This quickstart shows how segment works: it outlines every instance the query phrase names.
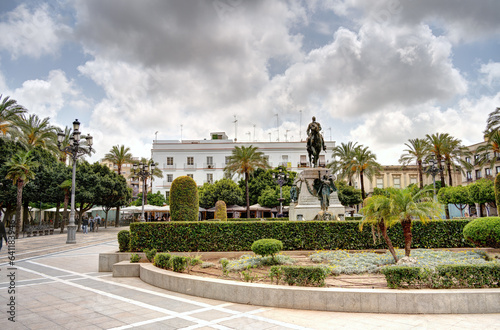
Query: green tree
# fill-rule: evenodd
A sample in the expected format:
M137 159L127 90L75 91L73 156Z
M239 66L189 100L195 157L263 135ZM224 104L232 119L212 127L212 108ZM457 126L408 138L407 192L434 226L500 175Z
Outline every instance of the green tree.
M362 230L365 223L371 224L372 228L377 227L382 235L388 247L388 248L396 263L399 262L391 240L387 233L387 229L399 221L393 216L393 211L390 197L383 195L375 195L366 199L364 207L360 211L364 216L362 221L360 224L360 230Z
M68 207L71 194L72 184L72 179L68 179L64 181L59 185L60 190L62 190L64 194L63 211L63 218L61 222L60 231L61 235L64 231L64 227L67 220L69 221Z
M443 151L443 156L446 168L446 172L448 173L448 181L450 186L453 186L452 175L454 171L462 170L464 167L470 169L474 167L463 159L468 156L472 156L472 154L467 147L463 146L461 140L455 138L449 135L445 141L445 145Z
M435 160L437 161L437 165L440 171L441 186L444 187L445 185L443 162L446 151L447 145L450 135L446 133L436 133L431 135L427 134L426 137L428 142L430 146L429 152L433 155Z
M31 150L39 146L55 155L59 155L60 151L57 145L57 134L58 130L55 126L51 125L48 117L41 119L33 113L26 118L23 117L19 124L21 132L18 142L27 150Z
M479 216L483 218L483 214L481 205L485 204L488 215L489 217L489 204L495 203L494 185L493 181L485 179L480 179L471 184L467 186L468 188L469 196L472 202L480 205L479 210Z
M210 208L214 207L217 201L224 201L228 205L240 205L243 203L244 197L243 191L235 182L230 179L225 178L212 183L214 184L205 183L203 186L199 188L199 192L200 206L204 208Z
M22 201L23 189L26 183L30 180L34 178L34 168L39 164L32 159L31 152L27 151L18 151L6 164L8 170L6 178L12 180L13 184L17 186L16 216L16 233L15 235L17 239L21 230L21 215Z
M26 113L26 109L22 106L18 104L16 100L12 99L8 96L4 97L0 94L0 99L2 99L0 106L0 131L4 137L8 135L16 135L20 120L22 115Z
M351 165L353 160L355 156L355 151L357 147L357 142L353 143L351 140L347 144L343 143L333 149L332 158L335 158L332 162L327 165L337 176L338 180L347 180L348 184L352 187L353 180L353 176L356 174Z
M364 175L370 179L375 175L379 173L382 168L380 164L376 160L376 155L371 152L368 147L364 147L360 145L356 147L354 152L354 156L350 163L351 170L359 175L360 179L361 186L361 190L363 201L366 197L364 182Z
M259 205L266 207L276 207L280 205L279 199L280 197L280 190L279 186L275 188L268 187L262 192L258 199ZM282 197L284 200L282 205L290 205L290 186L284 185L282 188Z
M224 201L220 200L216 202L215 207L215 211L214 218L223 221L227 221L227 211L226 204Z
M250 215L250 210L249 189L248 184L250 175L258 168L266 169L270 168L266 158L262 152L258 151L258 148L251 145L247 147L243 146L236 146L233 150L224 170L227 173L231 175L237 173L244 176L245 182L246 206L246 213L247 219Z
M461 211L461 216L464 217L463 210L469 205L474 203L470 198L467 186L448 186L440 189L437 196L438 197L438 201L444 205L453 204Z
M393 189L390 194L390 214L392 218L389 220L398 219L402 224L405 246L405 256L409 257L411 252L412 232L411 228L413 219L418 219L424 222L436 217L439 218L442 211L442 205L438 203L430 196L426 190L418 190L411 188L407 188L403 189Z
M500 107L497 107L494 111L490 113L487 120L487 124L486 129L484 133L486 134L490 134L500 129Z
M121 175L121 170L123 165L129 163L129 164L133 163L133 155L129 152L130 148L123 145L117 145L112 147L112 149L104 156L104 160L108 161L112 163L117 166L118 174ZM115 220L115 227L118 227L119 221L120 208L118 205Z
M414 162L416 163L419 176L419 183L421 190L423 187L423 163L426 157L429 153L430 148L429 144L427 140L423 139L415 138L417 139L408 139L409 143L405 143L406 149L403 151L406 153L400 156L399 163L405 166L410 164Z
M492 170L497 161L500 154L500 131L495 131L486 135L486 144L479 146L475 151L476 155L480 157L477 160L475 165L478 165L482 167L486 165ZM493 157L490 156L493 155Z
M359 204L363 202L361 191L360 189L357 189L352 186L348 185L343 181L339 181L337 180L335 184L337 188L338 192L338 196L340 201L342 205L347 206L353 206Z

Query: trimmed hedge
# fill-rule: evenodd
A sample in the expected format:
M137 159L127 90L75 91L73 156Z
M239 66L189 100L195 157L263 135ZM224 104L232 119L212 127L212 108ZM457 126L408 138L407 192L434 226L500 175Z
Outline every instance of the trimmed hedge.
M381 271L385 276L389 288L414 288L429 287L438 289L441 288L485 288L483 287L495 288L500 287L500 264L496 263L486 263L488 264L450 265L440 265L434 270L419 267L405 266L393 266L381 268Z
M216 202L215 207L215 216L214 214L215 219L217 219L221 221L227 221L227 211L226 204L224 201L220 200Z
M283 249L283 245L281 241L274 239L261 239L256 241L251 245L251 249L255 254L260 255L264 257L270 255L274 260L274 255L279 252Z
M119 245L119 251L122 252L126 252L130 250L130 245L129 247L130 239L130 231L128 230L122 230L118 232L117 237Z
M302 286L317 286L321 287L325 286L325 281L327 273L324 268L315 266L273 266L270 270L271 283L275 277L278 285L282 277L284 282L291 286L295 285Z
M190 176L181 176L173 180L170 191L170 207L172 220L177 221L197 221L199 214L199 202L198 189L195 181Z
M224 222L204 222L164 222L154 223L138 222L130 224L131 237L130 246L132 251L139 251L154 248L160 251L194 252L199 251L250 251L252 243L257 240L265 238L273 238L281 241L286 250L301 250L342 249L351 250L374 249L387 249L386 244L382 238L374 244L370 226L366 226L360 231L358 221L344 221L340 222L324 221ZM413 221L412 232L413 236L412 248L442 248L469 247L473 246L464 237L462 232L465 226L470 220L446 220L440 221L434 220L423 224L419 221ZM397 224L387 231L395 247L404 247L404 239L401 225Z
M464 227L463 233L465 238L466 239L472 242L477 246L484 247L500 248L500 217L486 217L482 218L479 218L472 221Z

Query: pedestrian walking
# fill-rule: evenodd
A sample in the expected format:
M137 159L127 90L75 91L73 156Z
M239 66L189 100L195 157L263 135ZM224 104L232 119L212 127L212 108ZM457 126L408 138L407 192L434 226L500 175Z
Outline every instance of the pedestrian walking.
M89 222L87 218L85 216L82 221L82 230L84 234L87 234L88 232L88 226Z
M89 227L90 227L89 229L92 233L94 230L94 221L95 221L93 217L91 216L90 215L89 222Z
M7 246L8 244L7 236L6 234L6 230L4 224L4 222L0 221L0 251L2 248L3 239L5 240L6 244Z
M100 218L99 214L97 214L94 220L95 220L95 231L98 232L99 227L101 224L101 216Z

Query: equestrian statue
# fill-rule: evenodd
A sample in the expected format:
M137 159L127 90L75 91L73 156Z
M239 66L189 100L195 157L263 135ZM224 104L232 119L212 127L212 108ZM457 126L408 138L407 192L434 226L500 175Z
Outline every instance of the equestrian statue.
M322 134L320 133L321 129L321 125L317 122L315 117L312 117L312 122L308 125L307 130L307 150L309 158L309 162L311 167L318 167L318 162L320 153L322 150L326 151L326 146Z

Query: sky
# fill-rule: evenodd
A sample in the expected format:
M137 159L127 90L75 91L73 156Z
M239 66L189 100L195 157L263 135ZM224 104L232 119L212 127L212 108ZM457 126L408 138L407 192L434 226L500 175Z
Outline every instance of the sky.
M322 126L325 139L335 141L337 145L351 141L369 147L382 165L397 165L409 139L424 138L426 134L448 133L468 146L482 141L488 115L500 105L500 1L432 0L334 0L330 1L198 0L169 1L151 0L105 0L4 1L0 5L0 93L9 96L41 118L50 117L51 123L63 128L77 119L82 123L81 131L94 137L95 155L89 160L98 161L115 145L126 145L134 156L149 158L153 140L192 140L210 138L210 132L224 131L232 139L240 141L298 141L306 137L305 130L313 115Z

